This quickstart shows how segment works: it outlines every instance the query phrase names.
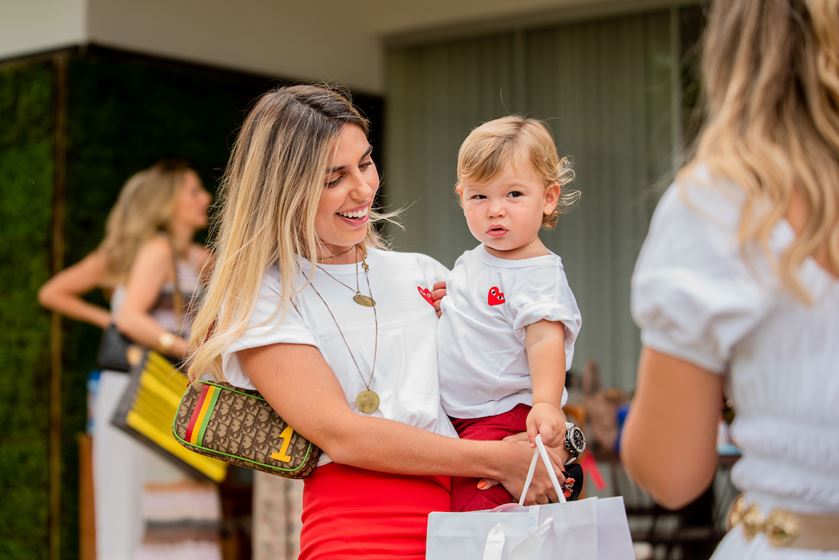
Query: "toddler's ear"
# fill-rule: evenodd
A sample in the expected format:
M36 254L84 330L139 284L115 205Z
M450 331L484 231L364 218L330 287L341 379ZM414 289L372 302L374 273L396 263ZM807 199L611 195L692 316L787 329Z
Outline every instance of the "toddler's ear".
M544 214L547 215L552 214L558 204L561 191L561 187L559 183L551 183L545 188L544 199Z
M463 206L463 191L462 186L458 183L457 183L454 188L455 193L457 196L460 206Z

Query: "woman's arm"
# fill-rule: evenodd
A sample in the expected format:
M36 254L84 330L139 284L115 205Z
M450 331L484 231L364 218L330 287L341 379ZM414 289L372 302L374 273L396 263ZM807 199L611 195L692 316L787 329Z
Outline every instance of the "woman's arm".
M305 437L323 449L335 462L382 472L421 475L446 475L490 478L498 480L516 497L521 491L532 454L527 446L509 442L461 440L443 436L399 422L354 413L349 407L342 389L330 368L318 350L312 346L289 344L274 344L238 352L237 356L251 381L277 412ZM545 503L554 493L544 470L527 494L528 502Z
M67 317L92 324L104 329L111 321L111 316L108 310L99 306L84 301L81 296L98 287L102 288L106 287L107 273L107 268L104 254L98 250L89 254L79 262L60 272L48 280L40 289L38 293L38 301L43 307Z
M174 336L170 346L161 347L161 336L168 332L150 316L149 311L158 299L164 285L174 275L171 246L165 238L160 237L147 242L140 250L132 266L127 285L125 298L116 316L116 324L120 331L135 341L149 348L156 349L177 358L184 358L188 352L188 345L186 340L178 336Z
M680 359L645 347L642 351L638 376L638 384L621 440L621 459L630 476L660 504L673 509L683 506L699 496L709 485L715 472L717 461L716 437L723 395L722 376Z

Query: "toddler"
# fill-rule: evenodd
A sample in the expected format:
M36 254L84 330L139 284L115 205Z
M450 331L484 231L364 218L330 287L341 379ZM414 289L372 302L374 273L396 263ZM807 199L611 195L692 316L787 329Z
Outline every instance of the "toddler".
M572 362L574 343L581 326L580 312L566 278L560 257L549 251L539 237L540 228L554 228L560 211L576 202L580 193L562 191L574 177L567 158L560 158L549 130L539 120L511 115L485 123L471 132L459 149L456 190L470 231L481 244L460 256L448 278L438 333L439 367L442 405L462 438L488 440L526 431L532 447L538 433L546 445L553 447L564 444L566 425L562 408L567 398L564 388L565 374ZM501 485L485 490L479 488L477 479L454 478L452 492L453 511L488 509L515 500Z

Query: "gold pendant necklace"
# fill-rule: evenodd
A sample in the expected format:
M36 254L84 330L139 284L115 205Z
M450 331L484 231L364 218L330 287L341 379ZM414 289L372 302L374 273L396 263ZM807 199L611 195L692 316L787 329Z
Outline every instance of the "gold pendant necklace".
M355 303L362 306L367 307L375 307L376 301L371 297L357 292L352 298Z
M377 312L372 295L372 291L369 279L369 268L364 261L364 268L370 300L372 304L366 305L357 301L355 296L353 300L358 304L372 309L374 317L374 350L370 378L366 380L335 315L324 298L307 276L303 273L312 289L325 306L335 325L345 345L353 363L366 389L359 392L355 399L356 408L363 413L371 414L377 411L380 405L380 398L377 392L371 389L372 380L375 374L378 346L378 323ZM358 292L356 296L367 297Z
M360 411L366 414L371 414L379 408L380 402L379 395L374 391L368 388L360 392L356 397L356 405Z
M356 288L354 289L350 286L337 278L318 264L317 268L334 280L354 293L352 298L355 303L364 307L375 307L376 303L372 296L372 292L370 296L360 293L358 266L358 254L356 254L356 260L355 264L356 268ZM361 257L362 266L366 274L368 273L369 267L366 261L366 251L363 251ZM368 292L369 290L369 276L368 278ZM358 251L358 246L353 247Z

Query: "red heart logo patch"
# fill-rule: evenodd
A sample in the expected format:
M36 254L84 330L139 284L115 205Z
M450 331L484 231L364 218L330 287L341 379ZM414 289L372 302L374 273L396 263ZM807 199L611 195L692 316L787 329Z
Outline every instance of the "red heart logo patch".
M434 303L431 291L426 288L421 287L417 285L417 289L419 293L432 307Z
M494 286L489 289L488 294L488 304L491 306L499 305L505 303L505 295L498 287Z

